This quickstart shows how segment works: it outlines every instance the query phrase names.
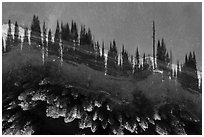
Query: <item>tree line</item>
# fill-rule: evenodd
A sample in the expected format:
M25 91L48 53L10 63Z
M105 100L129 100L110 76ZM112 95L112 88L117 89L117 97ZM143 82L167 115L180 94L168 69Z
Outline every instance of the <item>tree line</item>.
M184 87L189 87L198 90L198 85L197 70L195 52L191 53L191 51L188 57L187 56L183 65L178 63L177 64L177 73L171 67L172 63L171 50L169 53L168 51L163 37L161 40L158 39L156 44L155 31L155 24L153 20L153 24L152 31L153 53L153 57L144 53L143 54L139 53L139 49L137 46L134 56L129 54L124 45L122 47L121 52L118 52L117 45L115 40L111 41L109 47L107 54L107 59L105 56L105 48L104 41L100 43L98 41L94 41L92 33L90 28L87 29L85 25L81 25L80 33L76 23L73 19L70 26L68 22L66 23L61 22L61 25L58 20L54 35L51 29L47 30L45 22L43 22L43 26L41 31L40 22L39 17L34 14L30 29L30 38L31 46L41 49L43 48L45 50L45 54L50 56L54 55L58 57L63 56L63 61L74 61L79 63L83 63L94 69L102 71L109 75L118 76L132 76L135 78L142 77L146 77L152 73L154 69L164 70L169 76L174 77L178 77L179 80ZM2 52L9 52L11 48L21 44L27 47L29 43L28 36L28 28L25 28L23 40L23 43L21 43L21 38L19 35L19 27L17 22L15 22L14 32L14 36L12 36L11 31L11 22L9 19L8 23L8 27L7 36L5 44L7 46L2 46Z

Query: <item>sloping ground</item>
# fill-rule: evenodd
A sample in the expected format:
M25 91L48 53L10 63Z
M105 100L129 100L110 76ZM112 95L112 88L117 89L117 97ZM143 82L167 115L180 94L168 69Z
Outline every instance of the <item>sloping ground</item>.
M114 96L121 94L122 95L129 100L131 100L131 98L130 94L134 89L134 83L129 78L125 78L123 77L117 78L110 76L105 76L103 72L97 71L90 68L82 64L70 63L65 63L61 64L60 60L53 56L49 57L45 62L43 66L40 51L35 50L30 47L24 47L23 51L22 52L17 48L8 53L2 57L2 65L3 71L2 69L3 77L3 82L8 79L7 75L9 75L16 70L21 70L19 69L26 66L29 67L36 67L43 68L39 74L42 75L45 74L43 71L47 71L46 73L47 75L54 83L63 84L66 82L72 83L73 85L95 91L99 91L97 90L104 91L110 93Z
M190 91L184 90L181 86L181 84L176 80L178 79L170 79L166 74L154 73L154 74L150 76L146 79L142 81L138 81L136 84L137 89L143 92L147 98L151 100L159 107L165 104L171 103L183 105L187 110L196 115L201 119L202 119L202 94L198 93L199 92L194 93L188 92Z
M108 93L119 98L125 98L130 101L131 101L132 97L132 95L131 95L135 88L135 82L133 79L125 77L113 77L108 75L104 76L104 72L97 71L90 68L82 64L79 64L72 62L67 63L63 62L61 66L61 64L60 60L54 56L49 56L49 58L45 60L45 63L43 64L40 51L34 50L33 48L29 47L24 47L22 52L19 48L14 48L11 52L4 54L2 63L3 69L3 83L5 82L4 81L10 78L11 74L15 76L14 72L17 70L19 74L19 79L23 79L24 78L20 78L24 75L24 69L22 73L20 68L27 67L26 69L29 70L29 67L34 67L38 68L39 74L40 75L36 77L44 77L43 76L49 78L53 83L62 84L68 82L78 87L85 88L89 90L96 91L103 91ZM33 76L32 75L32 79L36 79L37 78Z
M103 91L110 94L114 97L120 99L124 99L128 101L132 101L132 93L135 92L140 91L152 101L156 104L159 104L167 101L183 103L190 103L195 104L197 112L201 112L202 97L201 94L193 94L185 90L181 87L179 82L175 79L170 79L166 74L154 73L147 78L141 81L135 81L130 78L120 77L118 78L110 76L105 76L103 72L96 71L82 64L65 63L61 64L59 60L53 56L48 58L45 62L48 61L44 65L41 58L41 53L28 46L29 47L24 47L23 51L21 51L17 48L8 53L2 57L2 69L3 83L10 78L11 75L14 70L20 70L21 67L38 67L40 72L39 71L39 76L32 76L33 79L44 77L46 77L54 83L59 84L70 83L75 86L87 89L90 91ZM22 73L22 75L18 75L19 79L23 79L23 71L18 73Z
M25 47L22 52L17 48L8 53L3 55L2 59L3 93L3 122L5 134L7 134L11 131L17 134L21 134L17 132L16 126L22 117L28 117L28 121L25 119L23 124L21 123L23 127L22 134L28 130L32 134L34 129L31 128L30 119L42 119L44 125L43 129L53 131L54 127L50 125L54 122L63 126L61 128L59 125L58 129L64 128L63 132L67 133L65 130L71 126L64 124L62 119L58 121L52 120L58 118L65 117L64 121L75 122L73 118L79 117L75 112L79 108L88 113L93 110L91 105L83 107L87 102L91 104L96 101L100 101L91 94L103 94L109 98L102 97L105 104L102 108L102 115L107 114L105 117L109 118L105 123L106 127L107 121L109 129L113 134L126 133L121 131L119 127L121 126L127 130L128 130L128 134L132 132L137 135L138 131L134 126L140 126L140 134L147 134L145 128L151 127L149 134L186 134L200 134L201 130L200 121L202 117L201 112L202 108L201 105L202 99L200 94L193 94L182 89L179 83L175 79L171 80L164 74L154 73L142 81L136 81L123 77L117 78L109 76L105 76L103 72L96 71L87 67L83 64L63 63L61 66L61 62L54 56L48 58L43 65L40 52L29 47ZM84 121L85 123L85 127L89 127L94 130L93 124L87 121L87 117L93 117L92 113L81 120L83 121L79 127L84 127ZM123 121L121 125L120 125L121 117L111 120L111 118L121 113ZM70 108L63 107L67 105L67 103L73 99L72 105L69 105ZM50 106L49 101L55 101L55 103ZM101 104L96 104L95 109ZM112 126L115 121L117 126ZM79 103L76 110L76 102ZM44 101L46 101L48 106L45 105ZM130 124L129 121L136 121L134 122ZM64 96L68 96L64 101ZM77 94L73 93L77 90ZM63 115L65 111L67 115ZM16 127L13 130L12 126ZM103 133L103 132L98 132L98 134ZM51 117L51 119L45 117ZM126 124L126 118L128 122ZM110 132L104 132L107 134ZM104 125L103 123L101 129Z

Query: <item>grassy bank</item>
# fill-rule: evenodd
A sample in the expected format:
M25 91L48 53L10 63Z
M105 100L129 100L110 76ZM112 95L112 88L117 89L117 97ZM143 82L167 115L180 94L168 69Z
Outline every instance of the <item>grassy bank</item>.
M144 79L139 81L129 78L121 77L114 77L106 75L102 72L94 70L84 65L71 62L61 64L60 60L54 56L47 58L43 64L40 51L27 46L23 48L23 51L20 51L19 48L15 48L10 52L3 55L2 60L2 72L3 98L8 97L14 93L12 92L16 92L20 93L23 88L33 87L39 84L37 83L45 78L54 84L61 84L63 85L70 84L83 89L86 89L87 92L100 92L104 91L117 101L121 101L124 100L129 101L133 101L133 94L141 93L151 100L155 106L159 107L167 103L173 103L184 104L186 108L190 111L194 113L201 118L202 116L202 94L194 94L187 91L183 89L176 79L169 79L167 75L163 74L155 73Z

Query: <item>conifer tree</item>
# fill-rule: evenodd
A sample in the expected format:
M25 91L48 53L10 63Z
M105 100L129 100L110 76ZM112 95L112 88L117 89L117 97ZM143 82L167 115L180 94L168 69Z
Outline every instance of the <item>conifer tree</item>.
M162 39L161 46L161 61L166 62L166 54L167 56L166 50L166 48L163 37Z
M54 52L55 55L59 56L59 51L60 47L59 43L60 45L60 32L59 23L57 20L56 32L55 30L54 44L53 48Z
M102 49L101 53L102 53L101 57L102 63L102 69L104 72L105 68L105 53L104 44L104 40L102 43Z
M188 61L187 63L189 65L187 67L193 68L193 64L192 53L190 51Z
M161 49L160 40L158 40L157 47L157 52L156 57L157 55L157 63L158 65L158 61L161 59Z
M51 29L49 29L48 36L48 55L52 54L53 50L52 39L52 34Z
M31 26L31 36L30 40L31 38L31 43L35 45L36 47L40 45L40 47L42 43L41 38L41 33L40 22L38 18L39 17L34 15L33 18L33 20Z
M24 31L23 46L24 44L24 46L28 45L28 41L29 43L28 38L28 28L26 27Z
M170 63L170 59L169 54L170 53L166 52L165 61L166 63Z
M104 55L105 54L104 49L104 40L102 43L102 58L104 59L105 58Z
M59 44L60 40L60 33L59 22L57 20L57 24L55 33L54 42L58 44Z
M74 39L74 23L72 19L71 26L71 36L70 39L72 43Z
M143 57L143 70L144 70L148 69L149 65L147 63L146 56L144 52Z
M81 25L80 38L80 45L84 45L85 43L86 32L85 27L84 25Z
M193 72L192 77L193 77L192 80L192 87L196 90L200 89L199 88L199 82L198 78L197 69L196 58L194 50L192 54L192 61L191 62L192 74Z
M188 58L186 53L185 58L185 62L187 65L188 61Z
M77 43L78 41L78 31L77 27L76 22L75 23L72 19L71 28L71 42Z
M17 46L18 46L19 42L19 28L16 20L15 25L15 26L14 30L15 28L14 33L14 45Z
M43 48L47 48L47 44L46 37L47 39L46 33L47 35L47 30L45 25L45 21L43 24L43 44L41 44L45 47Z
M13 37L11 33L11 22L9 19L8 24L8 29L7 33L6 46L6 52L9 52L11 49L13 42Z
M93 42L92 38L92 34L90 28L88 29L87 38L87 43L85 44L91 45Z
M199 91L200 89L200 93L202 93L202 77L201 77Z
M61 22L61 39L63 44L65 40L66 42L66 33L65 30L66 32L66 27L63 26L63 22Z
M42 47L44 48L44 52L45 56L48 56L48 52L47 39L47 31L46 26L44 21L43 23L43 38Z
M165 43L163 37L160 44L160 42L158 39L157 50L157 67L160 69L165 70L169 70L167 65L168 65L169 62L170 64L170 58L168 52L167 52Z
M74 33L73 38L75 43L78 43L78 31L77 26L75 21L74 23Z
M194 70L198 71L197 70L197 69L196 65L197 67L196 62L196 58L194 50L193 53L192 62L193 60L192 64L193 62L193 66L192 66Z
M146 57L144 52L143 57L143 64L147 63L146 62Z
M177 78L180 78L180 65L178 60L177 63Z
M110 43L110 48L108 52L107 67L107 74L116 76L117 75L118 65L118 56L116 44L115 40L114 39L112 43Z
M130 60L129 61L129 56L127 52L124 47L124 44L122 48L122 54L121 52L122 56L122 71L124 75L128 75L132 73L132 69L133 67L132 68L133 60L133 56L132 59L132 64Z
M69 42L70 40L70 28L68 23L67 22L65 29L66 39L65 37L66 42Z
M4 44L3 36L2 38L2 53L6 52L5 51Z
M138 72L140 67L139 54L139 52L138 47L137 47L135 55L135 72Z
M198 79L196 66L196 62L195 53L192 53L195 55L191 55L193 54L190 52L188 57L186 54L185 58L185 62L181 70L180 81L183 87L186 88L190 88L194 90L197 90L197 92L199 88Z

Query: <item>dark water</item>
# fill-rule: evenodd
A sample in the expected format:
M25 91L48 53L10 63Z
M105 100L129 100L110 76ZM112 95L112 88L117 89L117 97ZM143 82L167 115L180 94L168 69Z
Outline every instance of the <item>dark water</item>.
M199 119L179 105L173 104L166 104L157 109L153 108L150 101L145 98L142 94L133 94L134 98L132 102L118 101L114 99L104 91L98 92L90 92L80 88L74 87L68 84L64 85L59 85L51 84L48 80L44 79L36 86L37 87L25 89L17 95L5 97L3 100L3 127L2 125L3 134L39 134L44 135L65 134L97 134L101 135L116 134L202 134L201 122Z

